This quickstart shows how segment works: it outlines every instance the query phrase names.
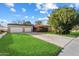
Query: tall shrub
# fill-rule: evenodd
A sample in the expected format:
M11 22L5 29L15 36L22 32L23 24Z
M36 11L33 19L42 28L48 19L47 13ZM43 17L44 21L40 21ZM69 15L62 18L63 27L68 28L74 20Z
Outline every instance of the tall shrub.
M70 33L70 31L74 26L78 24L78 19L76 10L72 8L63 8L65 7L54 10L48 18L49 18L48 23L50 25L52 29L52 31L54 31L56 33L62 34L66 34Z

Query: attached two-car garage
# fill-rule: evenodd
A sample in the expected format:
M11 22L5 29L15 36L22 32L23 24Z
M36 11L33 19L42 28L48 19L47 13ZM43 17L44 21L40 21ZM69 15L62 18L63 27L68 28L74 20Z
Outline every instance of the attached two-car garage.
M28 25L18 24L8 24L8 31L12 33L16 33L23 32L32 32L33 30L33 26L32 25Z
M10 32L23 32L23 29L19 27L10 27L9 33Z

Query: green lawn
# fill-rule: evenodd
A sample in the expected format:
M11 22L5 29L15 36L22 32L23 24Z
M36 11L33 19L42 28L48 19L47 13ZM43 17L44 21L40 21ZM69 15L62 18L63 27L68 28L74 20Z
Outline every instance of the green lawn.
M0 40L0 55L9 55L20 56L24 56L22 55L27 56L25 55L30 56L34 56L32 55L37 56L49 56L50 55L51 56L58 55L58 54L61 50L62 48L57 46L53 44L51 44L47 42L41 40L33 37L31 35L25 34L7 34L1 39Z
M71 32L71 33L66 35L66 36L73 37L78 37L79 36L79 32Z
M70 32L70 34L67 34L63 36L74 37L78 37L79 36L79 32ZM43 32L46 34L54 34L56 33L50 32ZM60 35L60 34L59 33L59 35Z

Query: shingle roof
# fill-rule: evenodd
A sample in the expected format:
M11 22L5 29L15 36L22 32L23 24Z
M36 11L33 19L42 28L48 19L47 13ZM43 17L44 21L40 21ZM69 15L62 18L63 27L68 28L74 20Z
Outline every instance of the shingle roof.
M10 25L15 25L26 26L34 26L31 24L7 24Z

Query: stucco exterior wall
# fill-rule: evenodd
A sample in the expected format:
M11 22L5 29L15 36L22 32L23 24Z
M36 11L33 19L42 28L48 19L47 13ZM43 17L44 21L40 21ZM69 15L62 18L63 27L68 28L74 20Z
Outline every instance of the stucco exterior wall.
M20 32L24 32L23 31L22 27L10 27L10 32L13 33L11 32L15 33L18 32L16 33Z
M14 25L10 26L12 25L8 26L8 32L14 33L25 32L32 32L33 30L33 26L14 26L16 25L12 26Z
M24 31L27 32L32 32L33 31L33 27L31 26L29 27L24 27Z

